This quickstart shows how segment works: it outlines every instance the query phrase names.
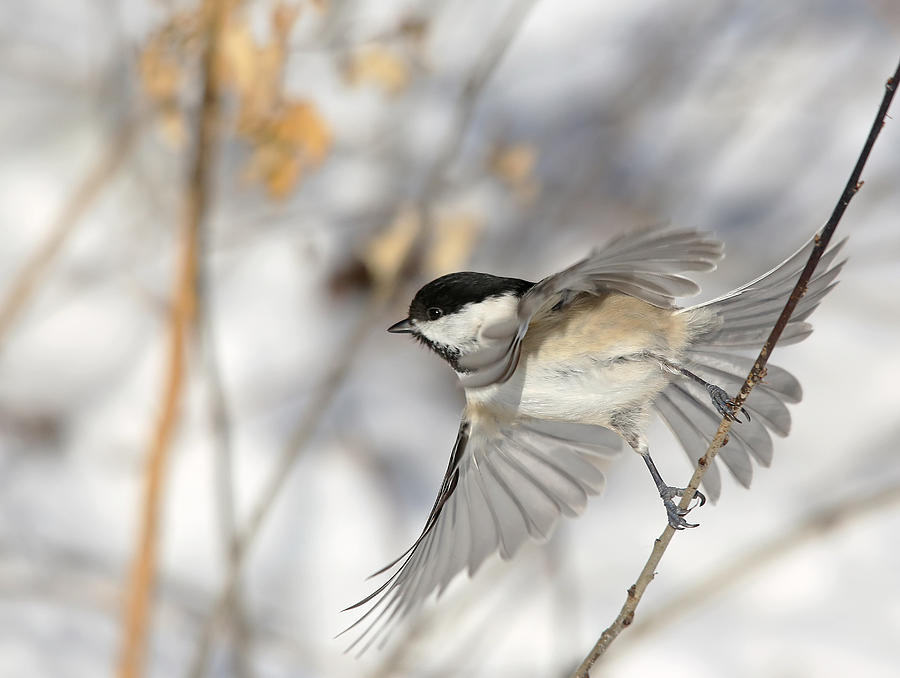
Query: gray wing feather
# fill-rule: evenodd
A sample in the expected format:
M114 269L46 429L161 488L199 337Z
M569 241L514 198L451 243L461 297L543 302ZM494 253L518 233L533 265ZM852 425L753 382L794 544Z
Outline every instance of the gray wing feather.
M534 315L549 304L564 303L577 293L600 294L618 292L638 298L656 306L670 308L676 297L690 296L699 292L698 284L678 274L682 272L713 270L722 253L722 243L693 230L661 231L650 230L622 235L567 269L543 279L525 293L519 303L515 317L506 319L484 328L481 336L484 349L462 357L458 366L469 371L460 377L464 386L470 388L485 386L508 380L517 366L523 338Z
M560 515L576 516L584 509L589 496L600 492L604 485L604 471L622 444L616 433L600 427L528 420L502 425L485 425L464 418L442 486L422 534L408 551L377 574L393 572L374 593L347 609L371 605L348 630L362 628L348 650L358 649L361 654L375 642L384 643L394 623L419 607L435 590L439 595L459 572L466 568L471 576L495 550L505 559L511 558L527 539L544 540L550 537Z

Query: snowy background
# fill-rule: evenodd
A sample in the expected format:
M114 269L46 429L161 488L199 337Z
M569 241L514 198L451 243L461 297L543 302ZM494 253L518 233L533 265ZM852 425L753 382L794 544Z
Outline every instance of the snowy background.
M406 338L385 334L420 284L454 267L536 279L558 269L624 228L665 222L712 231L726 243L727 260L700 280L711 297L765 271L799 246L826 220L856 159L900 50L900 4L887 0L553 2L374 1L302 2L277 61L281 102L300 102L316 115L299 125L300 176L264 139L239 131L240 93L227 92L202 253L204 330L188 345L186 383L166 473L146 674L153 676L560 676L572 671L616 613L666 521L641 460L625 455L583 518L562 524L548 545L526 547L512 562L490 561L471 582L464 577L386 645L356 661L333 636L355 618L338 611L372 589L364 578L403 551L418 533L435 496L455 434L463 395L445 365ZM180 236L179 223L199 87L194 35L154 66L153 40L168 26L189 25L191 5L161 0L10 1L0 13L0 675L28 677L114 676L121 652L129 574L139 539L148 448L156 424L168 360L168 317ZM900 126L889 119L838 234L851 235L841 283L812 318L817 330L803 345L776 350L773 362L790 369L805 385L790 438L777 441L773 467L758 470L750 493L727 480L720 503L694 512L702 527L676 536L630 628L594 672L594 676L896 676L900 662L900 349ZM243 561L237 605L204 638L228 577L228 514L242 530L264 494L274 499ZM677 484L689 478L687 459L660 424L649 438L664 477ZM255 46L271 45L274 2L251 2L233 13ZM212 418L217 373L228 413L224 425ZM35 258L43 261L25 294L19 286ZM286 474L280 464L293 445L298 453ZM285 482L268 495L273 473ZM312 430L297 430L316 411ZM40 255L59 236L57 251Z

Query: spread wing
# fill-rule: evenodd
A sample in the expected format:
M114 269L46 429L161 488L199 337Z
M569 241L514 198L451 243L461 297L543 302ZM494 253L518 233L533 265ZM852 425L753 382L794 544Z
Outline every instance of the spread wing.
M456 575L465 568L472 576L487 556L498 550L502 558L509 560L528 537L540 541L548 539L560 515L575 516L583 511L589 495L598 494L605 484L603 472L621 446L621 439L610 430L597 426L529 420L505 424L464 415L440 490L420 536L406 552L373 576L393 572L375 592L347 609L355 609L371 604L358 620L342 633L362 629L347 651L359 648L360 654L380 638L383 645L393 623L417 609L435 590L439 595Z
M541 280L522 296L514 316L483 328L481 337L484 349L468 354L459 360L459 366L468 371L459 378L465 387L480 387L508 380L517 366L522 341L531 320L538 311L548 305L564 304L578 293L602 294L609 292L624 293L660 307L671 307L676 297L690 296L699 292L698 284L679 274L684 272L713 270L722 253L722 243L690 229L673 231L644 231L622 235L565 270Z

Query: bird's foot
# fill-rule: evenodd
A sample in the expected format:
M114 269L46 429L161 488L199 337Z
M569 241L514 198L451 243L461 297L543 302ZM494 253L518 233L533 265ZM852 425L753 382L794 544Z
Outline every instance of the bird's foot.
M684 517L691 511L699 506L703 506L706 502L706 498L704 494L698 490L696 490L692 499L691 505L683 509L676 505L673 498L683 496L688 488L679 488L666 486L660 493L665 508L668 516L669 525L678 530L689 528L697 527L698 525L686 521ZM693 500L697 500L695 504Z
M707 389L713 404L719 414L733 422L740 422L733 410L735 406L734 402L730 397L725 390L713 384L708 384ZM746 416L748 423L751 419L749 414L745 408L741 407L740 412Z

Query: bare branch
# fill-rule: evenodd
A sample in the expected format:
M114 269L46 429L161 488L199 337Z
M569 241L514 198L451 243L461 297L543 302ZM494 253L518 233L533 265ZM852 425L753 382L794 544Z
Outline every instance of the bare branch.
M346 341L333 368L314 391L315 395L263 489L242 531L232 547L225 581L200 637L188 675L194 678L199 678L204 672L214 632L229 610L244 567L247 552L257 536L260 529L281 491L296 460L349 373L353 363L353 358L359 351L374 321L383 314L385 301L370 306Z
M201 356L208 389L207 400L210 430L214 448L213 453L215 504L218 515L222 546L222 557L226 570L238 545L239 536L235 516L234 461L232 426L216 343L215 322L212 316L212 275L209 254L209 228L200 228L200 247L196 286L197 353ZM246 678L253 673L248 661L251 636L247 623L240 586L237 582L233 594L229 599L223 614L230 622L232 636L234 643L234 668L237 678Z
M133 147L141 121L136 118L129 118L115 132L106 151L87 174L82 182L68 198L50 230L49 236L20 271L0 305L0 345L47 271L76 225L80 223L80 218L115 174Z
M863 148L844 190L823 230L816 238L816 243L802 272L785 306L734 402L733 412L738 412L755 385L764 377L766 364L797 304L804 294L813 273L850 201L861 186L860 177L876 139L882 128L889 107L900 79L900 63L894 74L887 82L882 101ZM621 632L632 623L635 611L645 590L654 577L657 567L675 532L671 526L667 526L656 542L649 557L636 582L628 589L626 601L616 619L602 634L595 645L573 675L577 678L588 678L591 668ZM692 500L705 472L726 440L731 423L728 417L724 417L714 438L705 454L698 462L698 466L690 481L680 503L680 508L686 508Z
M121 615L121 582L118 565L105 557L79 548L44 542L36 548L24 548L17 540L5 541L0 538L0 595L5 601L21 600L88 612L92 615L100 614L110 619ZM160 573L154 604L154 618L166 627L166 632L186 635L204 621L209 594L200 584L170 573ZM303 640L290 632L290 624L279 607L263 604L250 630L258 642L287 655L293 655L299 666L316 673L316 665L309 666L311 652Z
M780 557L811 541L821 538L853 522L900 503L900 484L893 484L865 494L855 494L847 500L823 509L733 559L730 563L710 574L700 577L698 583L677 595L633 627L627 638L632 641L639 635L649 634L675 621L690 608L703 600L707 600L738 583L744 578Z
M136 678L143 674L150 614L150 604L156 572L159 509L161 505L165 469L172 436L176 425L185 369L185 345L194 317L200 225L206 215L209 199L209 178L213 164L218 117L217 88L215 73L217 37L220 31L224 13L221 2L209 0L207 33L203 59L203 96L194 136L196 142L184 196L180 257L177 271L169 321L170 339L168 369L162 397L161 412L152 437L148 454L139 541L126 598L126 607L119 672L120 678Z
M432 212L435 200L441 189L441 183L452 163L458 155L466 134L469 128L481 94L511 45L534 6L537 0L522 0L513 5L501 22L497 32L492 36L472 70L463 87L457 107L458 112L456 122L451 133L447 135L438 156L426 178L420 197L418 206L422 222L423 230L428 231L432 223Z

